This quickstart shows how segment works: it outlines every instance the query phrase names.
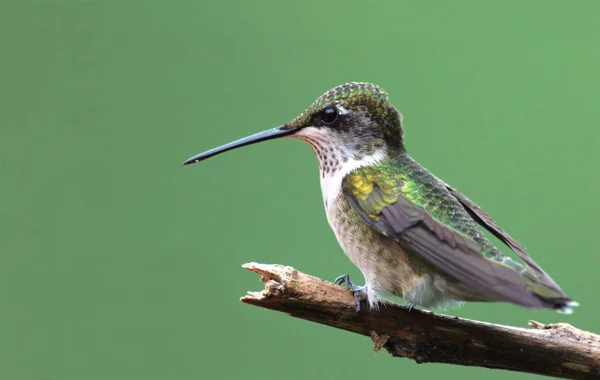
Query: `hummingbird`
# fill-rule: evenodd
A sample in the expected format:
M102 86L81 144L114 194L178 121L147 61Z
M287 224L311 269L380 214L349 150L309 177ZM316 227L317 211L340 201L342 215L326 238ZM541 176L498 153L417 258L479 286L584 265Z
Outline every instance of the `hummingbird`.
M350 260L361 272L365 280L365 286L353 285L348 275L339 276L334 282L339 285L346 284L355 297L358 312L362 301L366 301L371 309L376 309L389 296L396 296L405 300L410 311L415 306L427 309L447 309L459 306L464 302L506 302L532 309L546 308L569 314L578 303L569 298L529 255L521 244L498 226L494 220L470 199L434 175L407 154L403 137L402 114L389 102L387 93L374 83L352 82L332 88L321 96L296 118L282 125L229 143L189 158L182 165L188 165L236 148L276 138L295 138L306 142L317 156L320 170L320 182L327 219L341 247ZM520 263L501 252L483 233L484 228L521 258Z

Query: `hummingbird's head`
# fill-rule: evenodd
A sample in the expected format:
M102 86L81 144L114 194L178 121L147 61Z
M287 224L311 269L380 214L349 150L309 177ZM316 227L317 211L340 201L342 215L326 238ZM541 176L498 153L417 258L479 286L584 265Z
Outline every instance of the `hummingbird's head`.
M313 104L295 119L279 127L255 134L197 155L185 161L184 165L194 163L228 150L262 141L283 137L295 137L308 143L313 149L319 159L322 175L335 171L345 163L374 162L404 150L402 138L401 115L388 101L387 93L378 86L368 83L353 82L338 86L328 91L317 99Z
M337 166L335 162L343 162L368 160L376 156L382 158L403 150L401 119L401 115L390 103L386 92L375 84L354 82L338 86L328 91L317 99L309 108L295 119L280 128L287 130L295 130L293 136L306 142L311 146L317 155L321 164L321 168L325 170L335 170L330 166Z

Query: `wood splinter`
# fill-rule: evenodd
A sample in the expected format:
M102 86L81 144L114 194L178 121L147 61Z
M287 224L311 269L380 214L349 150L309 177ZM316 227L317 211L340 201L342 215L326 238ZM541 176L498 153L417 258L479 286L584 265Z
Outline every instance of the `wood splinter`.
M391 336L385 335L378 335L375 331L371 331L370 337L371 339L375 345L373 351L377 354L381 349L386 344L390 337Z

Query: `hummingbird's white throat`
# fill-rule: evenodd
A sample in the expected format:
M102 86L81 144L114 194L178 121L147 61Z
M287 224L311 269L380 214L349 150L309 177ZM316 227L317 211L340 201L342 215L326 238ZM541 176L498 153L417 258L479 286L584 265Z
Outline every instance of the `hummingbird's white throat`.
M319 161L320 173L320 180L324 204L326 209L330 206L340 193L342 180L350 173L356 169L374 164L383 160L388 157L386 149L382 147L369 154L359 154L351 146L341 143L332 135L332 131L325 128L306 127L299 131L294 137L306 142L314 151Z

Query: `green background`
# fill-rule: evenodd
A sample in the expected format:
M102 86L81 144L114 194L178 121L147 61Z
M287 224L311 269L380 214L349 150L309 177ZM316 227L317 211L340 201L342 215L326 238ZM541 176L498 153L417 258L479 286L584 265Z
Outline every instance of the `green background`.
M362 279L339 247L324 215L315 156L305 144L291 140L269 142L235 151L184 169L178 165L194 153L291 120L327 89L348 81L371 81L383 86L404 116L408 151L430 170L480 204L511 234L524 243L538 263L582 306L572 316L523 309L507 304L469 304L456 311L455 315L524 327L530 318L544 323L564 321L599 333L598 277L600 236L596 219L600 212L599 194L600 1L278 1L0 0L0 248L0 379L116 379L285 378L289 379L446 378L525 379L530 375L434 364L420 365L382 353L374 356L369 339L239 303L246 291L262 289L257 276L240 268L246 262L282 263L329 280L344 272Z

